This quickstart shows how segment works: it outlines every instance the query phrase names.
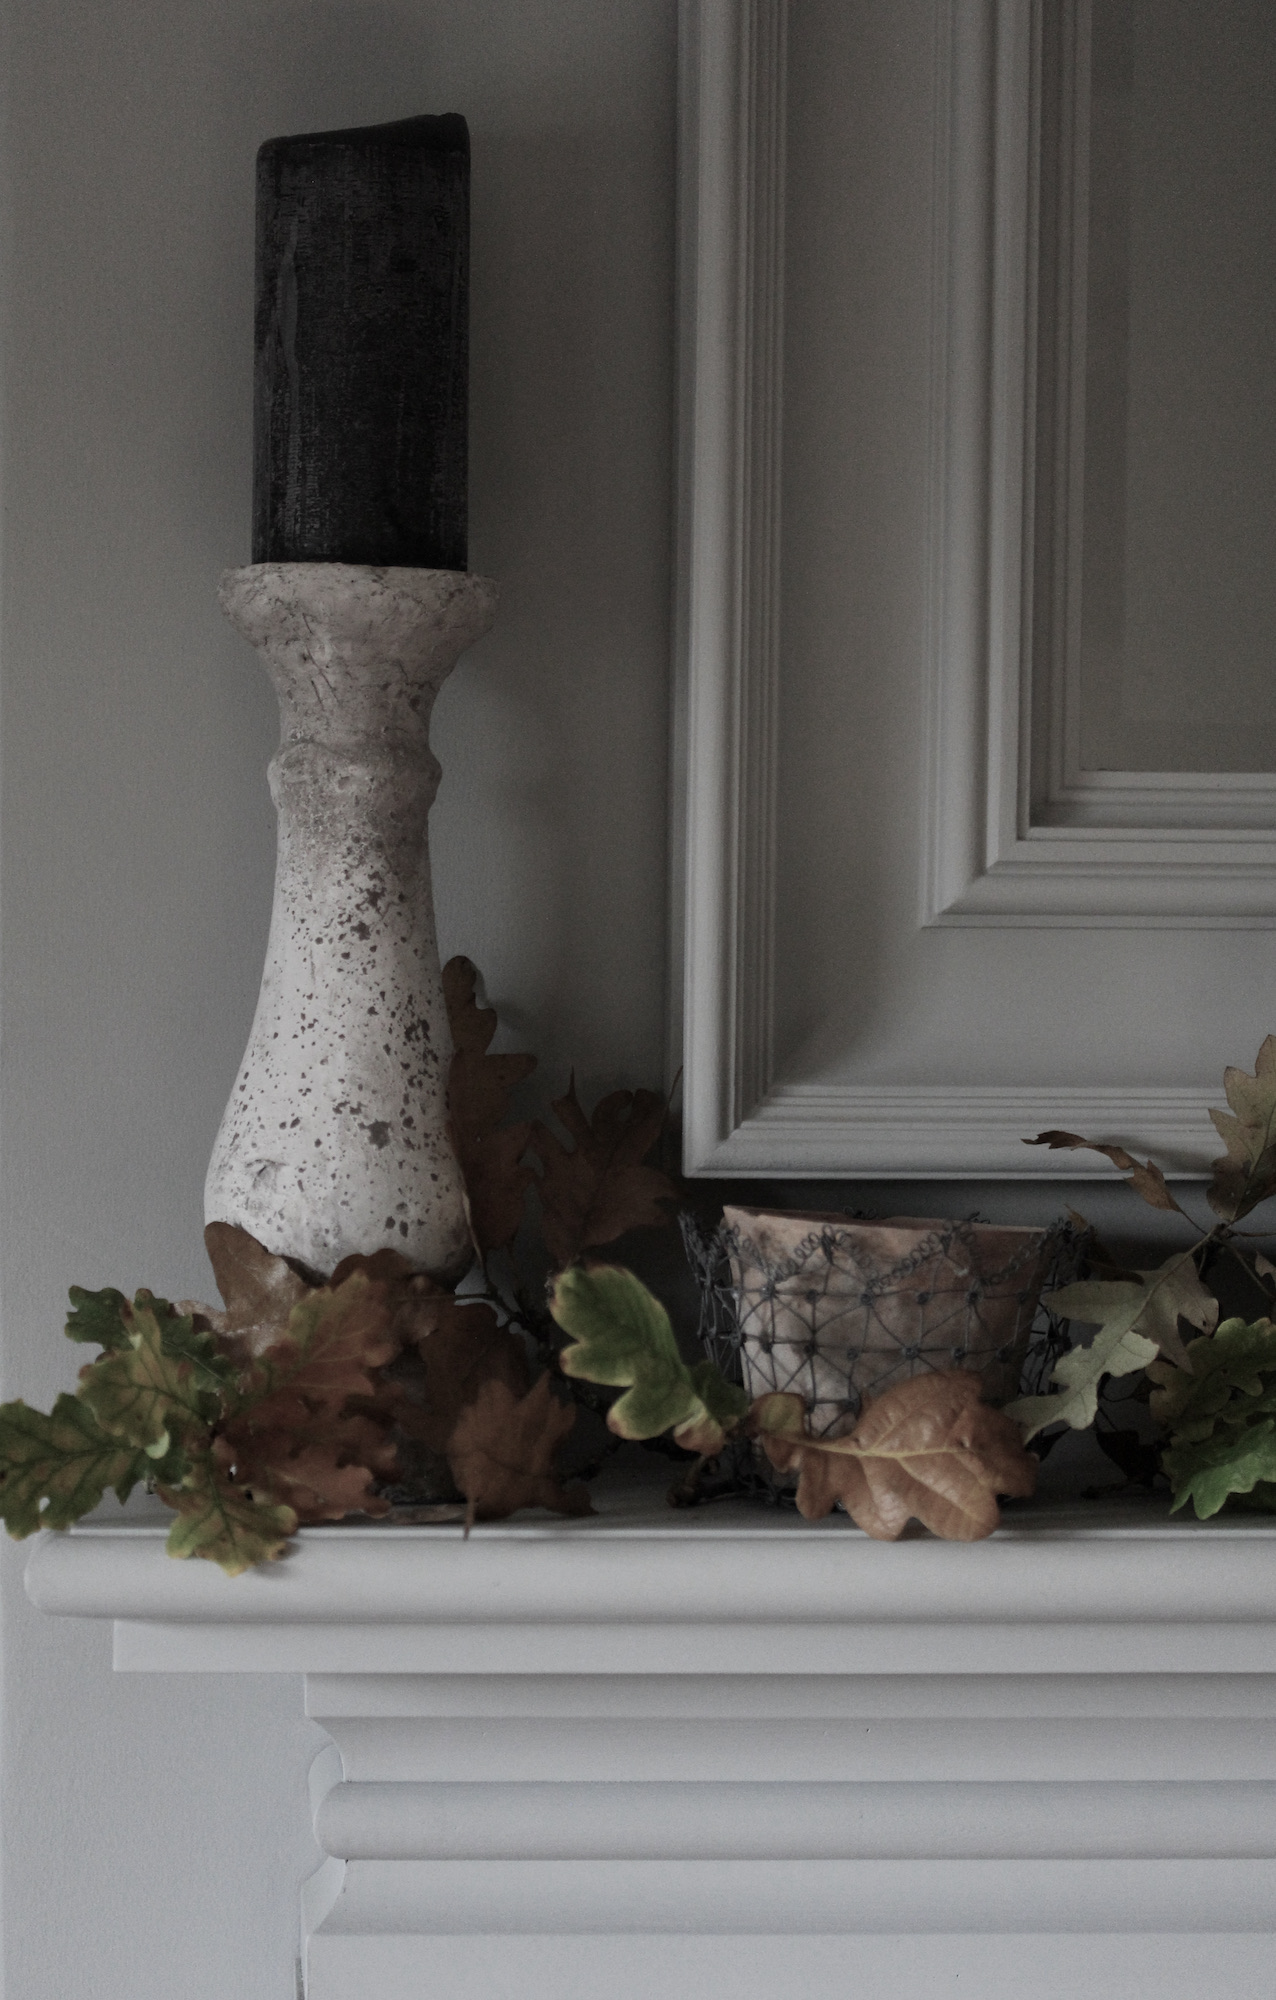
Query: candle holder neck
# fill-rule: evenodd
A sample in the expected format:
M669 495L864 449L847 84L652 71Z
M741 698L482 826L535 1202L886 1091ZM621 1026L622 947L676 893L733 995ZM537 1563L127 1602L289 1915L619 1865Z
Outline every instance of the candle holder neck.
M440 773L427 741L432 701L461 652L490 626L495 609L496 585L465 572L309 564L257 564L225 575L219 597L231 621L258 649L280 700L281 742L269 776L280 822L274 904L261 990L249 1042L214 1148L206 1185L206 1217L243 1226L272 1250L326 1273L348 1254L392 1246L437 1277L456 1277L470 1258L462 1184L446 1133L446 1069L451 1050L435 934L426 822Z

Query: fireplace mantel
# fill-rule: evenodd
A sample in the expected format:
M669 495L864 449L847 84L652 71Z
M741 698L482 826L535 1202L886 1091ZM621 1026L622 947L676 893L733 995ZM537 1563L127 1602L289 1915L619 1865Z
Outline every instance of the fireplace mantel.
M574 1523L527 1517L475 1529L350 1524L304 1531L285 1561L231 1581L209 1564L168 1560L157 1513L109 1514L35 1545L27 1572L30 1597L45 1612L113 1619L116 1668L146 1671L275 1671L305 1674L307 1710L333 1738L314 1771L315 1830L330 1858L308 1888L303 1926L309 2000L417 2000L431 1980L453 2000L639 1999L668 1981L689 1994L843 1996L851 1978L975 1982L983 1998L1155 1991L1165 2000L1249 1987L1269 1962L1276 1907L1276 1522L1243 1516L1206 1524L1166 1517L1163 1503L1019 1505L987 1543L871 1542L840 1517L821 1524L733 1502L681 1514L664 1505L659 1464L647 1480L600 1489L598 1516Z

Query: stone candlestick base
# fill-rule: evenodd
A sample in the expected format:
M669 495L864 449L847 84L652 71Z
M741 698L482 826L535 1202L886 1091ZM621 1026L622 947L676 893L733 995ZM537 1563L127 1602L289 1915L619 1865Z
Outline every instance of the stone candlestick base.
M459 655L493 620L497 587L487 579L455 571L293 563L261 564L225 573L219 599L232 622L260 651L281 705L281 744L269 772L278 818L278 860L266 964L248 1047L218 1134L206 1182L206 1218L241 1225L272 1250L326 1274L347 1254L391 1246L439 1278L459 1276L470 1257L461 1179L445 1133L445 1086L451 1045L440 979L427 840L427 817L441 773L427 740L432 701Z

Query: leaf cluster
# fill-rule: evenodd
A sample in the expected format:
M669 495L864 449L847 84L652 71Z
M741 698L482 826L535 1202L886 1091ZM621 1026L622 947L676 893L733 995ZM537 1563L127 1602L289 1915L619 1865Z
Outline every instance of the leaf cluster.
M541 1234L556 1270L635 1228L666 1224L679 1190L651 1158L667 1125L668 1099L655 1092L618 1090L602 1098L589 1116L580 1104L573 1074L565 1094L551 1103L566 1140L545 1121L506 1123L511 1092L537 1066L534 1055L489 1053L497 1022L495 1010L477 1006L478 972L470 960L458 956L444 966L443 979L454 1048L448 1083L449 1130L466 1186L471 1233L479 1260L510 1246L523 1220L528 1190L537 1189Z
M913 1518L944 1539L974 1540L990 1534L999 1521L998 1494L1025 1496L1033 1491L1038 1464L1011 1418L981 1403L979 1377L967 1370L923 1374L896 1385L866 1405L849 1437L814 1437L808 1431L805 1399L779 1392L752 1400L707 1362L690 1368L681 1360L666 1311L629 1270L571 1267L558 1278L553 1297L553 1315L572 1340L560 1357L565 1373L628 1391L610 1409L607 1423L621 1437L644 1439L668 1432L685 1448L711 1458L732 1435L758 1438L777 1470L797 1472L797 1506L805 1518L820 1519L840 1503L862 1529L877 1539L898 1539Z
M14 1536L73 1524L112 1490L122 1499L144 1481L175 1511L169 1552L213 1559L231 1574L281 1554L298 1525L390 1511L388 1492L425 1485L471 1523L537 1504L570 1515L590 1511L586 1489L561 1484L554 1458L577 1413L549 1373L532 1383L526 1343L499 1299L459 1299L391 1251L347 1259L323 1282L229 1223L213 1222L204 1233L221 1307L73 1288L66 1334L101 1351L47 1415L16 1401L0 1408L0 1516ZM639 1226L666 1222L674 1185L648 1158L665 1128L667 1101L651 1092L613 1092L587 1116L572 1085L552 1107L567 1139L544 1123L507 1122L510 1094L536 1065L532 1055L491 1054L497 1015L477 1002L478 975L468 960L456 959L443 972L454 1046L448 1089L449 1131L462 1170L472 1235L481 1261L513 1243L532 1187L538 1188L542 1233L557 1264Z
M1236 1224L1276 1192L1276 1037L1268 1035L1259 1051L1253 1074L1234 1067L1225 1070L1224 1087L1229 1109L1209 1113L1227 1151L1214 1161L1205 1197L1217 1221L1154 1271L1117 1271L1101 1251L1095 1259L1107 1274L1057 1290L1046 1301L1057 1314L1097 1328L1092 1341L1065 1354L1056 1363L1049 1393L1023 1398L1007 1410L1024 1428L1027 1439L1057 1420L1079 1429L1093 1422L1103 1379L1145 1371L1153 1384L1152 1415L1173 1431L1161 1463L1173 1482L1176 1507L1190 1496L1210 1514L1232 1493L1261 1493L1266 1479L1264 1415L1235 1399L1242 1393L1227 1371L1245 1343L1237 1331L1245 1322L1231 1319L1218 1329L1219 1304L1201 1280L1206 1263L1222 1250L1243 1267L1260 1290L1276 1269L1264 1256L1244 1251L1235 1240ZM1154 1161L1141 1161L1119 1144L1087 1139L1071 1132L1051 1130L1026 1143L1060 1149L1089 1149L1109 1159L1148 1205L1191 1219ZM1204 1433L1192 1428L1206 1420L1206 1402L1222 1397ZM1185 1346L1181 1327L1202 1335ZM1178 1409L1186 1395L1195 1415ZM1262 1342L1252 1327L1250 1345Z
M1119 1377L1137 1372L1163 1356L1176 1368L1187 1367L1187 1350L1178 1329L1181 1320L1209 1332L1217 1322L1218 1304L1200 1282L1192 1252L1179 1252L1155 1269L1130 1273L1126 1278L1079 1281L1048 1294L1047 1303L1058 1315L1097 1327L1091 1343L1073 1348L1056 1362L1051 1383L1056 1392L1019 1399L1007 1406L1006 1414L1023 1425L1027 1440L1056 1420L1081 1430L1094 1421L1100 1384L1106 1376Z

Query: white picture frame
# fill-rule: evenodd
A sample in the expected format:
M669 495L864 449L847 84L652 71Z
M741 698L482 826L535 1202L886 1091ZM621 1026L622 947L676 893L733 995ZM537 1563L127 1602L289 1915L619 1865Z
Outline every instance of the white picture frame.
M1024 1148L1024 1135L1051 1125L1144 1143L1175 1173L1202 1174L1213 1151L1206 1111L1219 1094L1195 1088L836 1085L775 1071L773 1026L783 341L786 0L684 0L681 24L678 530L673 788L673 1067L684 1067L686 1171L715 1176L1091 1177L1106 1170L1090 1156ZM933 403L929 479L930 604L926 672L929 782L918 920L924 925L1270 928L1276 921L1276 782L1248 777L1087 783L1055 752L1055 783L1079 796L1073 825L1030 824L1025 590L1033 509L1033 210L1041 183L1035 146L1040 0L944 0L937 12L941 127L935 149L936 268L932 296ZM1084 34L1086 0L1068 0L1070 33ZM1150 797L1163 824L1145 825Z

